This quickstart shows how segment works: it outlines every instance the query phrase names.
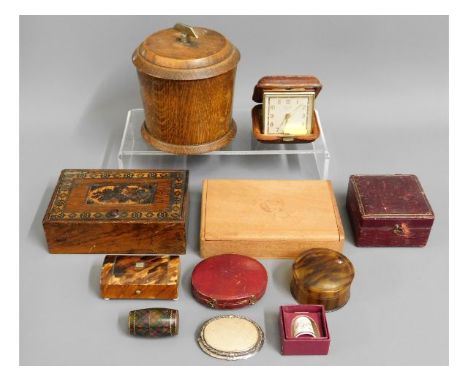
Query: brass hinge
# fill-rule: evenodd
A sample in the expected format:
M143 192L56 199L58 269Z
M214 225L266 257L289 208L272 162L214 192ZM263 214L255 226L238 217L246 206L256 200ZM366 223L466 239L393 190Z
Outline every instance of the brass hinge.
M209 307L214 308L216 308L217 304L217 303L216 299L210 298L208 298L206 302L207 303Z

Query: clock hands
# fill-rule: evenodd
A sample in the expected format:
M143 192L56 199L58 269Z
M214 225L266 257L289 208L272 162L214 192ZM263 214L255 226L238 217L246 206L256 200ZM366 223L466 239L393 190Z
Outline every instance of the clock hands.
M289 114L288 121L289 119L293 113L294 115L299 109L300 111L300 108L304 105L298 105L294 110L287 114Z
M279 127L281 128L283 125L287 124L288 121L291 115L289 114L291 113L286 113Z
M302 105L298 105L293 111L286 113L279 127L280 128L286 125L289 121L292 115L293 114L298 110L299 110Z

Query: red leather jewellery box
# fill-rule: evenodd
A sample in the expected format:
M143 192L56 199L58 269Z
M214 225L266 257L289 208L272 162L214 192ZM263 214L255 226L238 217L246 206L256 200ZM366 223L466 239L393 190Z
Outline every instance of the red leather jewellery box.
M325 309L322 305L285 305L280 307L279 318L281 345L281 351L282 355L328 355L331 340L328 328ZM298 337L294 337L294 320L300 316L305 316L313 321L316 334L316 338L309 335L302 335Z
M434 214L423 189L416 175L407 175L397 174L395 175L352 175L349 180L347 199L347 208L350 218L356 245L363 247L422 247L426 245L434 220Z
M203 304L216 309L235 309L254 304L264 295L266 289L268 277L266 270L260 262L250 257L234 254L223 254L208 258L197 264L192 273L192 293L196 300Z

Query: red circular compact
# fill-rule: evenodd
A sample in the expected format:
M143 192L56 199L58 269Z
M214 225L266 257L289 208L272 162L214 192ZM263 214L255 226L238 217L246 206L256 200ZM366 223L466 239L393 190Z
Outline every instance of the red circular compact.
M254 304L264 295L266 288L268 279L267 272L263 265L258 261L250 257L234 254L223 254L208 258L200 262L194 269L192 273L192 294L199 302L212 308L221 309L234 309Z

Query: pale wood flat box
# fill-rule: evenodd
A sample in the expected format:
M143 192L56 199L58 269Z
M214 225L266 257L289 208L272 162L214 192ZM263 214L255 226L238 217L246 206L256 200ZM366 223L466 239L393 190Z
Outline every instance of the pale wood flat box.
M201 213L200 250L202 258L225 253L235 253L260 258L294 258L309 248L327 248L342 252L344 241L344 232L331 182L319 180L231 180L212 179L203 181Z

